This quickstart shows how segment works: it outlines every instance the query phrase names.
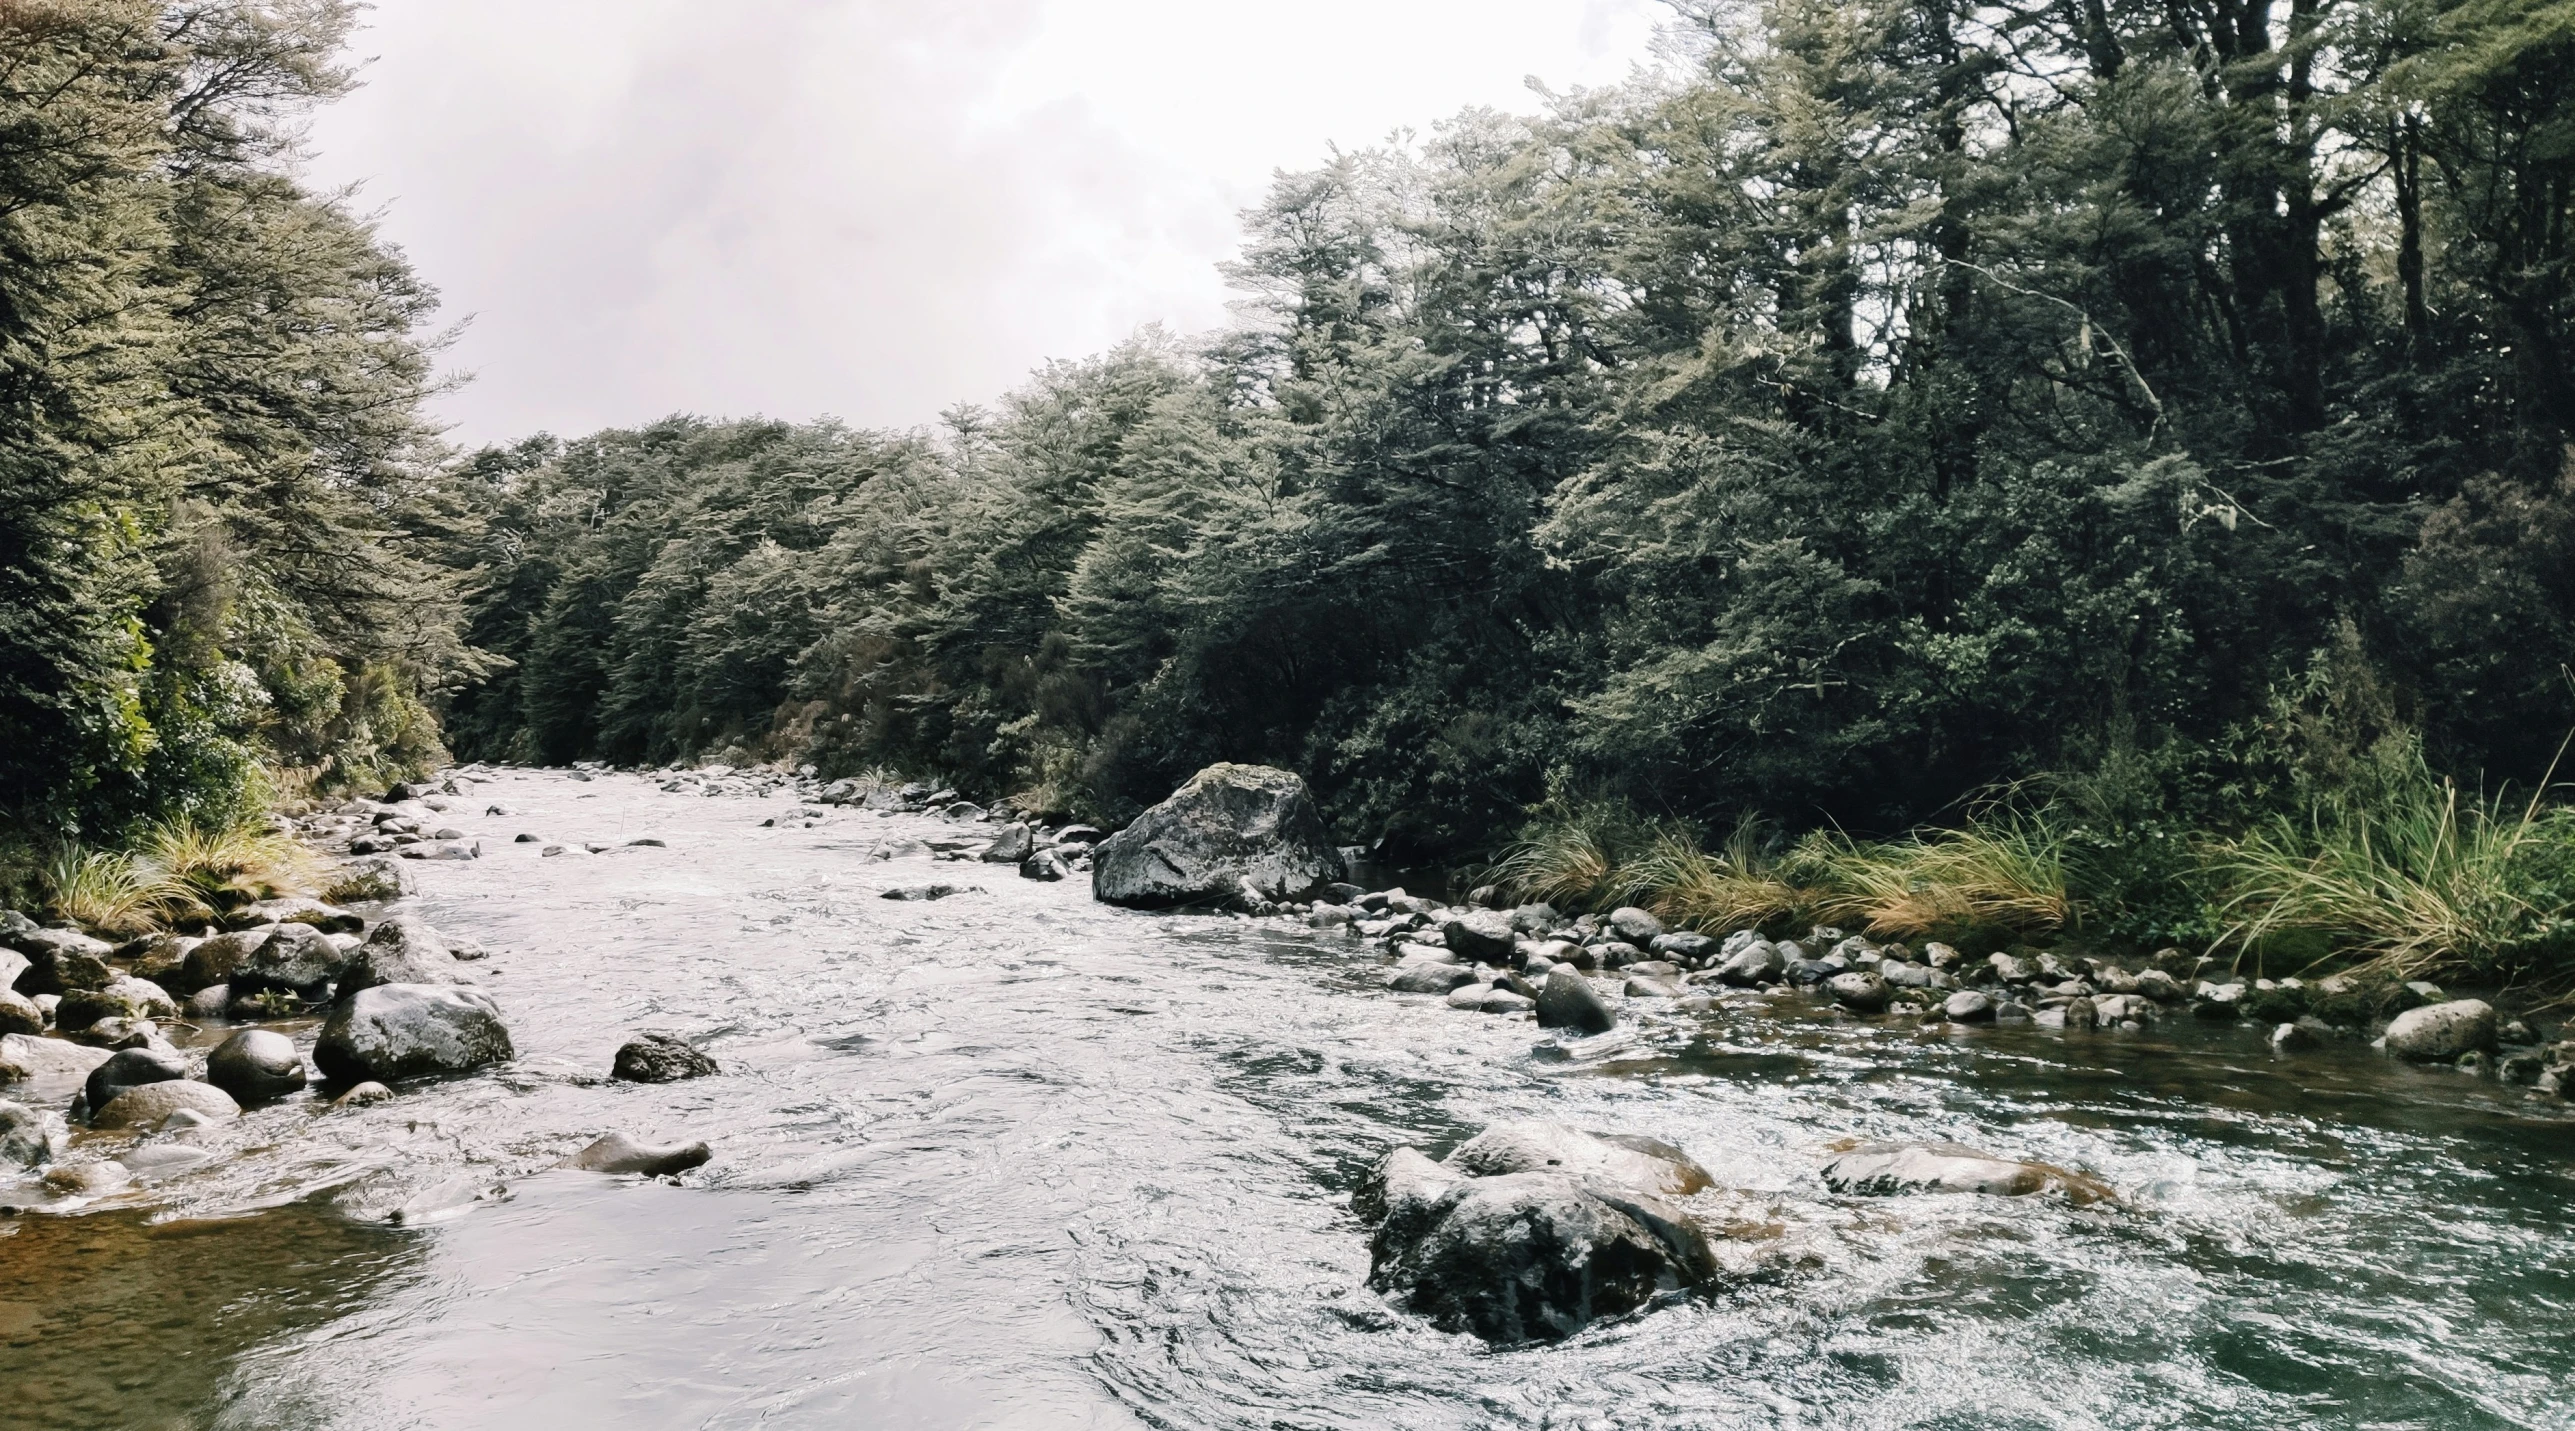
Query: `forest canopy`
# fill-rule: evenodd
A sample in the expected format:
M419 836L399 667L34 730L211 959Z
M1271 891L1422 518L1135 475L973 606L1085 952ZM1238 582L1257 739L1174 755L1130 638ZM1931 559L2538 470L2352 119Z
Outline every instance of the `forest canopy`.
M1116 820L1213 759L1267 760L1307 773L1348 832L1428 855L1487 844L1552 785L1710 823L1753 809L1798 825L1894 831L2004 782L2075 775L2133 814L2238 823L2384 740L2419 735L2438 767L2490 785L2540 780L2575 710L2575 490L2567 484L2575 7L2512 0L1966 4L1773 2L1685 6L1679 71L1557 100L1537 119L1465 114L1433 135L1279 177L1232 266L1243 321L1206 342L1149 333L923 435L689 419L481 453L445 476L452 564L470 573L468 640L514 664L453 697L446 733L463 754L648 763L708 754L915 769L1067 811Z
M1684 2L1661 69L1515 117L1483 112L1277 180L1231 265L1240 321L1204 339L1151 331L919 432L694 418L450 455L426 426L432 294L346 205L292 179L293 115L343 89L344 4L0 0L0 483L6 483L0 798L28 827L86 831L245 800L257 781L360 786L444 755L507 761L786 760L837 774L892 767L1048 811L1119 821L1213 760L1274 762L1306 774L1344 835L1406 860L1488 853L1535 806L1616 805L1649 820L1890 834L2029 791L2080 805L2107 846L2246 830L2404 767L2494 792L2543 783L2574 714L2575 5L2558 0Z

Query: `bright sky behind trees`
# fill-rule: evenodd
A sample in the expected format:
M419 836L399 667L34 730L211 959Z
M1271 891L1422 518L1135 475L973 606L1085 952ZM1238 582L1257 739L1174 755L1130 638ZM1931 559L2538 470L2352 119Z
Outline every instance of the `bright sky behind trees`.
M466 443L637 422L677 410L912 426L959 400L993 398L1045 359L1092 354L1151 321L1189 332L1222 323L1228 294L1215 268L1238 244L1237 211L1261 200L1271 174L1481 105L1532 110L1524 76L1561 89L1618 82L1651 57L1659 0L1303 0L1295 6L1216 0L745 0L714 7L675 0L378 0L355 43L366 87L317 118L310 175L322 183L363 182L359 207L382 210L384 230L444 292L447 318L472 320L446 361L476 378L436 407Z

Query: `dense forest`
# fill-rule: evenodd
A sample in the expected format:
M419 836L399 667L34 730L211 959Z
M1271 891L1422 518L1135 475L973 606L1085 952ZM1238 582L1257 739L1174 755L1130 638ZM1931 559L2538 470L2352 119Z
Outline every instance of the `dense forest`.
M281 113L334 92L341 6L10 1L0 153L8 632L0 692L8 803L31 827L92 829L238 799L260 766L312 787L365 783L433 752L509 762L767 760L930 774L1031 808L1119 821L1215 759L1278 763L1306 774L1344 835L1405 861L1489 856L1534 810L1608 848L1736 828L1739 872L1811 829L1871 836L2051 811L2059 836L2103 853L2094 896L2140 939L2211 932L2205 844L2393 790L2473 825L2543 785L2575 712L2575 270L2575 7L2564 0L2080 0L1683 3L1660 70L1519 119L1485 112L1276 181L1232 265L1240 321L1203 340L1150 332L920 432L696 418L444 456L425 442L429 294L342 204L284 178Z
M423 692L476 666L457 638L453 581L399 537L398 509L427 487L439 454L421 406L432 385L431 292L338 196L308 191L291 175L297 119L351 82L339 57L351 7L323 0L261 6L225 0L0 0L0 804L15 844L66 837L114 843L174 819L220 828L306 787L378 784L439 750Z

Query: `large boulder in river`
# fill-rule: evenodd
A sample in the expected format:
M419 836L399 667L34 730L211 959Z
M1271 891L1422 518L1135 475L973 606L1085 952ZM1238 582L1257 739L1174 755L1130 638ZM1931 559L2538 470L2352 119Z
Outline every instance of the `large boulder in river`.
M1203 769L1169 798L1096 847L1093 869L1094 896L1105 903L1143 907L1252 898L1280 901L1342 878L1346 868L1303 780L1292 772L1259 766L1220 764Z
M11 982L17 992L31 996L103 989L116 974L105 961L115 947L70 929L42 929L13 938L9 946L27 961Z
M2497 1014L2485 1001L2469 999L2436 1003L2402 1012L2390 1023L2384 1039L2387 1052L2412 1059L2451 1060L2467 1052L2492 1050L2497 1040Z
M83 1087L83 1105L93 1114L105 1108L127 1090L157 1082L186 1079L189 1065L184 1057L172 1050L137 1048L115 1052L89 1072Z
M514 1047L492 999L476 990L419 984L389 984L365 989L342 1001L321 1030L312 1058L325 1077L342 1082L372 1080L388 1083L402 1079L465 1072L514 1057Z
M462 975L447 943L429 925L413 917L400 916L382 921L340 971L338 990L342 999L365 989L392 984L449 984L461 982Z
M1670 1199L1708 1186L1707 1174L1673 1149L1641 1139L1605 1138L1561 1125L1528 1122L1490 1130L1438 1163L1413 1148L1397 1148L1382 1161L1354 1196L1353 1208L1374 1225L1370 1283L1445 1330L1468 1331L1498 1345L1560 1340L1598 1317L1623 1315L1668 1292L1705 1289L1717 1278L1715 1258L1700 1224Z

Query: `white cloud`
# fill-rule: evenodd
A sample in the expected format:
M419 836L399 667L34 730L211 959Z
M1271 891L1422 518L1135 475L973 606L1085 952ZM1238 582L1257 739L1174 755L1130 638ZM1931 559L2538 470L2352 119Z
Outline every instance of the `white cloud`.
M1234 247L1236 211L1260 198L1271 173L1481 104L1526 110L1531 75L1557 88L1615 82L1647 56L1657 0L966 0L737 0L719 7L668 0L379 0L358 40L367 86L316 119L311 172L321 182L364 181L361 203L385 209L385 230L471 324L449 360L477 377L440 407L462 441L506 440L541 428L569 434L683 410L912 426L954 401L990 399L1045 359L1095 352L1153 320L1187 332L1223 322L1226 292L1213 267Z

